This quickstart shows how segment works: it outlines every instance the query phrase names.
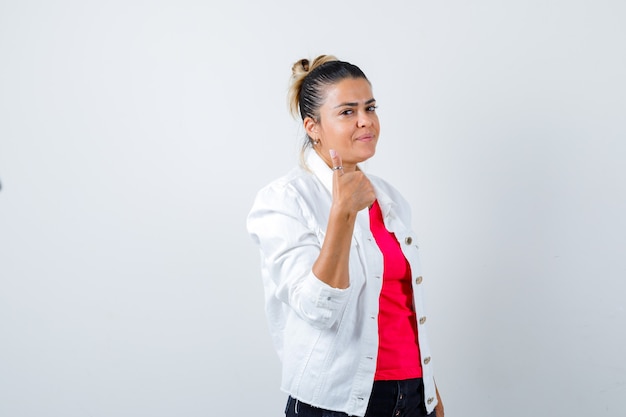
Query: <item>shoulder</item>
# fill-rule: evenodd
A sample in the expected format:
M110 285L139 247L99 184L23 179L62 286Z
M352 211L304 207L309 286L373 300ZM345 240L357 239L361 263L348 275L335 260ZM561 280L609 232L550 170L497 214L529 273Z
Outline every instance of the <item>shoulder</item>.
M253 210L260 207L277 209L290 207L301 206L305 200L317 197L322 192L323 186L316 179L315 174L299 166L297 166L281 177L275 179L264 186L257 192L254 201Z
M298 230L308 233L311 228L320 223L319 216L320 208L326 200L330 201L330 197L322 194L325 190L321 184L311 172L299 167L261 187L257 193L251 208L247 216L247 230L259 242L269 237L274 238L278 236L282 236L279 240L288 235L292 235Z

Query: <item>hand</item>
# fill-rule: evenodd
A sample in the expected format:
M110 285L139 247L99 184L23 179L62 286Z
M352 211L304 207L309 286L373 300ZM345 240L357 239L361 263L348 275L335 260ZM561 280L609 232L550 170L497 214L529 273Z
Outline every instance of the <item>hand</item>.
M330 153L334 172L333 179L333 203L347 210L351 213L355 213L363 209L372 205L376 198L374 188L368 178L361 171L347 172L343 171L341 157L331 148Z
M444 407L438 390L436 387L436 393L438 401L438 403L435 407L434 412L435 410L435 416L438 417L444 417Z
M443 405L441 402L435 407L434 412L435 410L435 416L438 417L444 417L444 410Z

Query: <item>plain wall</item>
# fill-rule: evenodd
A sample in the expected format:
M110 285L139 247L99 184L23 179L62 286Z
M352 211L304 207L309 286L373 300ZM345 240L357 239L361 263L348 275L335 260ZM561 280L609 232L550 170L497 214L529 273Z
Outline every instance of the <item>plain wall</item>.
M280 364L272 348L264 316L258 253L245 229L245 218L257 189L294 166L302 131L287 111L286 94L291 65L295 60L327 52L361 66L373 83L382 129L378 153L364 168L388 179L411 200L421 247L436 375L448 416L624 416L626 412L626 165L626 7L622 1L320 1L316 2L258 1L4 1L0 1L0 384L0 416L12 417L281 415L286 397L279 390Z

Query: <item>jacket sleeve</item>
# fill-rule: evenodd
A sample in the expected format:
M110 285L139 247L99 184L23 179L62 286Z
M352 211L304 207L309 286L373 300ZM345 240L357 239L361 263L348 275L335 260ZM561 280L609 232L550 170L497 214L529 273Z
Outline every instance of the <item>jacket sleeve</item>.
M320 252L323 235L321 227L315 222L302 197L288 184L273 184L259 191L247 219L247 228L253 240L260 248L266 303L271 304L278 300L291 308L299 318L316 328L322 329L329 328L338 320L348 300L350 289L341 289L333 288L317 278L312 271L312 267Z

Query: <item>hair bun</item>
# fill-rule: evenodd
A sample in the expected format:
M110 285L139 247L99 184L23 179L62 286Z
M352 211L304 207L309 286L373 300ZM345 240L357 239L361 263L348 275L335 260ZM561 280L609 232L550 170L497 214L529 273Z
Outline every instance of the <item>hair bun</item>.
M301 59L295 62L292 67L292 77L297 80L306 77L307 74L323 64L329 62L334 61L338 61L336 57L332 55L318 55L312 62L306 58Z
M293 65L292 70L292 74L295 76L299 75L303 73L308 73L310 68L310 61L305 58L298 61Z
M320 55L314 59L312 64L311 65L311 70L315 69L315 68L324 64L328 62L337 61L338 59L333 55Z
M292 74L288 97L289 110L296 119L300 113L299 108L300 93L305 79L311 71L325 63L332 61L337 61L336 57L332 55L318 55L312 62L306 58L301 59L295 62L292 67Z

